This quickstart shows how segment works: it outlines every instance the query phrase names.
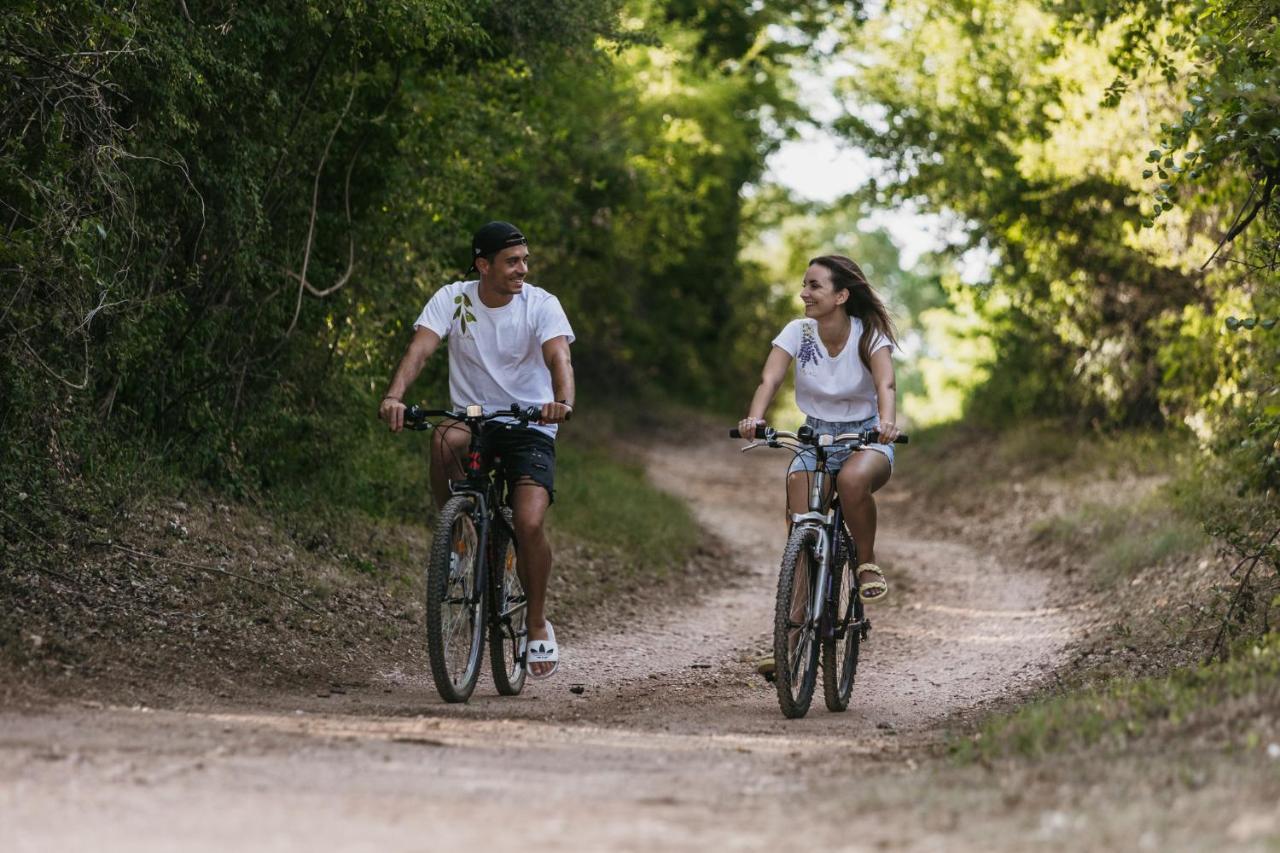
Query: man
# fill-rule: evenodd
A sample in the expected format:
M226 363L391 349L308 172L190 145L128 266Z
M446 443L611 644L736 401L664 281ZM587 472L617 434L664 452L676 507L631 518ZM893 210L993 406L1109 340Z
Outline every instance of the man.
M450 396L455 409L477 404L490 411L516 404L541 407L541 421L528 427L496 428L491 435L509 486L518 554L517 570L527 596L528 672L535 679L551 677L558 665L559 653L551 623L545 619L546 590L553 559L544 529L544 517L554 495L555 437L558 425L572 413L575 393L569 346L575 337L557 297L525 281L530 255L524 235L508 222L489 222L473 235L473 268L480 278L446 285L433 295L415 323L415 334L381 403L379 415L394 433L402 430L404 421L403 396L443 338L448 338ZM449 480L461 479L471 433L453 420L438 423L432 438L431 486L438 507L450 497Z

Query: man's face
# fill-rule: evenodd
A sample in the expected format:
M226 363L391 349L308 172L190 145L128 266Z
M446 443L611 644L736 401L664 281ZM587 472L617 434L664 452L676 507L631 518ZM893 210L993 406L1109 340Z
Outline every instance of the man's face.
M521 292L528 269L529 251L526 245L518 245L501 250L489 263L482 258L478 261L477 268L486 284L502 293L516 295Z

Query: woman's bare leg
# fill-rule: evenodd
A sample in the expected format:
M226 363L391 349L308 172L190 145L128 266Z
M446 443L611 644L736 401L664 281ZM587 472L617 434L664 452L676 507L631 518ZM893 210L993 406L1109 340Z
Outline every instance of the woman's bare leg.
M890 478L891 468L889 461L883 454L872 450L863 450L853 454L840 470L836 481L845 520L855 544L859 563L875 562L875 545L877 522L876 508L873 493L884 485Z

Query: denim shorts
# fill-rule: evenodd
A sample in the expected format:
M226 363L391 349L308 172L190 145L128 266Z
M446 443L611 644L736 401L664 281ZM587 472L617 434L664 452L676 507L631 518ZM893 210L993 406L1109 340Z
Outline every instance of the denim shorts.
M863 421L841 422L828 422L810 416L806 417L805 423L819 435L835 435L851 432L861 432L878 428L880 418L876 415ZM787 473L816 471L817 466L817 451L813 448L807 448L794 457ZM853 451L846 446L827 453L827 466L829 473L836 474ZM894 447L890 444L868 444L863 446L863 451L876 451L887 457L892 469L894 462Z

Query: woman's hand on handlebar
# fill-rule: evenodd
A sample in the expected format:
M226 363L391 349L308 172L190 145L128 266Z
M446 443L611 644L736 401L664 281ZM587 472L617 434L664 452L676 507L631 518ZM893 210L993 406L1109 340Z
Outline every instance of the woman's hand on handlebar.
M766 421L757 418L747 417L741 420L738 425L739 434L742 439L749 442L756 440L756 432L757 426L765 425Z
M400 399L387 395L381 402L379 413L379 418L386 422L391 432L401 432L404 426L404 414L406 407Z
M901 435L901 431L894 422L882 420L878 426L879 442L885 444L891 444Z

